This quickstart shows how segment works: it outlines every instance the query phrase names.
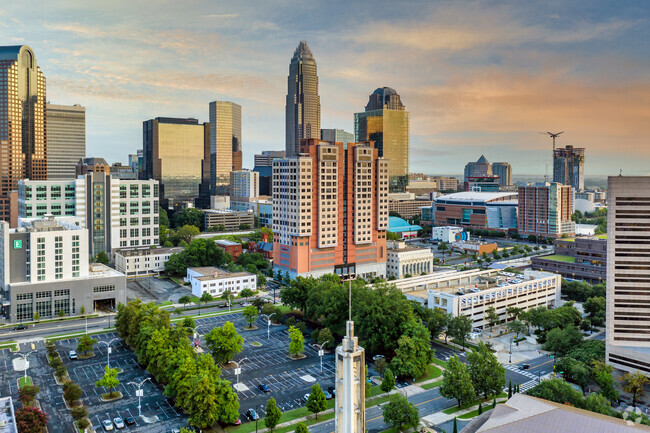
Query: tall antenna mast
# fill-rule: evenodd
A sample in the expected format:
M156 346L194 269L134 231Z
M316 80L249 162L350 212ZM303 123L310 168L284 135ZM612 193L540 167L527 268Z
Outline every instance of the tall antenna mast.
M351 321L351 279L349 279L349 321Z

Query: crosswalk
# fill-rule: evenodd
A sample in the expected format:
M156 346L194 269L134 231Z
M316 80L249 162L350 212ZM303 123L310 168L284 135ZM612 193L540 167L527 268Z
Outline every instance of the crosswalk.
M538 378L537 374L532 373L526 370L521 369L519 366L515 365L505 365L504 367L507 369L517 373L518 374L525 376L531 379L536 379Z
M534 379L519 385L519 392L522 393L523 393L532 388L535 387L538 383L537 379Z

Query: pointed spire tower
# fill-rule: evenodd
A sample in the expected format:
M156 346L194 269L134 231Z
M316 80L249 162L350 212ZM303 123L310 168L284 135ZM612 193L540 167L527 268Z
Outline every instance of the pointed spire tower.
M346 335L343 339L342 344L336 348L336 376L335 433L365 433L365 350L358 345L358 338L354 336L354 323L351 319L351 279L349 285L349 301L350 317L346 324Z

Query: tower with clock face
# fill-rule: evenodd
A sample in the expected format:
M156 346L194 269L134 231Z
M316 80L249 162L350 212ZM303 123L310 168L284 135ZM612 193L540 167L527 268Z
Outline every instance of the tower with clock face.
M336 406L335 417L336 433L365 433L365 350L358 345L358 338L354 336L354 322L350 320L346 322L346 335L341 344L336 350L336 385L335 390Z

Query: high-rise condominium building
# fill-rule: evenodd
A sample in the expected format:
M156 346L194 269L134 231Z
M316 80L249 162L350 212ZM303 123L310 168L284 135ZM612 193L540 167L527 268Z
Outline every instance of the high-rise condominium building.
M650 278L648 268L650 261L650 228L648 224L650 220L650 177L636 177L619 176L609 177L608 188L607 249L606 362L618 369L630 372L638 370L647 375L650 371Z
M508 186L513 185L512 180L512 167L509 163L505 162L494 162L492 166L493 175L498 176L499 180L498 182L500 186Z
M304 140L299 156L273 161L273 200L274 268L288 273L293 277L300 275L318 276L329 273L335 273L345 277L386 275L386 230L388 226L388 161L377 156L377 149L368 143L348 143L347 148L342 144L311 139Z
M464 182L468 182L468 178L485 178L493 176L493 170L492 166L483 154L476 162L468 162L465 167L464 172Z
M288 90L286 98L286 157L296 156L299 152L300 140L306 138L320 138L320 117L321 111L318 87L317 65L311 51L307 45L306 41L301 41L296 49L290 63L288 81Z
M46 108L47 164L47 180L75 179L75 167L78 161L86 157L86 108L76 104L71 106L47 104Z
M571 236L575 235L575 223L571 219L573 212L573 195L571 186L554 183L543 182L532 186L523 186L518 188L518 233L522 236L534 235L556 237L560 237L565 234Z
M230 201L248 200L254 199L259 196L259 173L249 170L240 170L230 172Z
M584 189L584 166L585 148L575 148L572 146L568 145L564 148L557 148L554 150L553 167L553 181L573 187L576 191L580 191Z
M93 256L102 251L109 253L118 248L158 245L159 218L158 207L159 193L158 182L154 180L136 180L120 179L103 172L90 172L76 179L56 181L40 181L24 180L18 182L18 200L19 218L38 218L50 215L57 217L76 217L80 219L82 227L88 228L89 233L88 253Z
M410 150L409 137L409 114L395 90L388 87L376 89L370 96L364 112L355 114L355 140L359 142L372 141L378 152L378 156L389 160L389 188L391 193L405 192L409 177L409 154Z
M241 170L242 166L241 106L235 103L226 101L214 101L209 104L210 134L210 185L211 195L221 195L228 191L231 170Z
M0 220L11 221L13 227L17 224L17 213L15 197L11 192L16 190L18 180L26 178L35 179L47 179L46 138L45 122L46 112L46 83L44 75L38 66L33 50L25 45L0 47L0 172L2 176L0 182Z
M354 134L341 129L321 129L321 134L320 136L321 140L333 142L341 142L345 144L350 142L354 142Z
M210 153L210 123L199 124L198 119L164 118L160 117L143 122L143 179L154 179L160 181L160 201L162 206L167 209L184 207L188 206L209 207Z

